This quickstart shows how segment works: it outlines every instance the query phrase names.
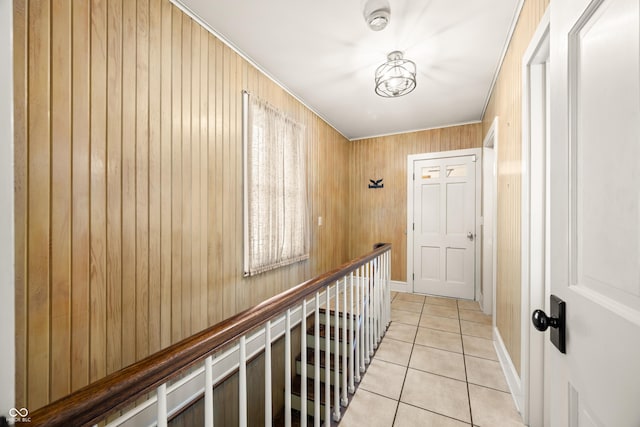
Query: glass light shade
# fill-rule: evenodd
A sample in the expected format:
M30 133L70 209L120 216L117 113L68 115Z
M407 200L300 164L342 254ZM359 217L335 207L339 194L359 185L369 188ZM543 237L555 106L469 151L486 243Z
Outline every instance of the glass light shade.
M375 74L375 91L379 96L386 97L397 97L405 95L414 90L416 86L416 66L414 62L403 58L402 52L398 51L394 51L388 54L388 61L377 68Z

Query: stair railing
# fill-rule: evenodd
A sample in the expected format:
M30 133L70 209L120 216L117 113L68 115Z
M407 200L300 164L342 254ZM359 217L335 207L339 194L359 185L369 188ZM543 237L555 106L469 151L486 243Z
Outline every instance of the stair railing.
M285 340L285 426L290 427L292 422L291 343L291 329L301 324L301 368L300 425L306 426L308 417L313 417L315 426L320 426L321 421L341 420L341 408L346 407L390 322L391 244L377 244L371 252L288 290L253 307L91 384L32 413L30 426L78 426L102 424L112 427L125 424L167 426L170 417L203 395L205 427L214 427L213 389L216 384L237 370L239 379L238 396L238 420L241 427L247 426L247 361L264 351L265 375L265 426L272 426L272 391L271 344L284 334ZM314 326L313 413L308 412L307 367L307 337L305 331L308 318L314 320ZM182 404L169 405L170 394L194 381L201 383L189 399L182 398ZM116 419L107 421L108 417L135 403L135 407L126 411ZM323 374L320 367L321 347L324 348L325 364ZM332 385L330 355L334 357L334 376ZM320 385L324 373L324 399L322 399ZM321 340L321 327L325 329L325 339ZM339 374L340 359L343 375ZM330 395L333 385L333 403ZM332 327L334 340L330 340Z

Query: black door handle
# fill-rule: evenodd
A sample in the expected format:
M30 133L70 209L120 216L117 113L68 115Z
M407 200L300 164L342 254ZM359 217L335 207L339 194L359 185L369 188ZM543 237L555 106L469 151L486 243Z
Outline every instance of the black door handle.
M533 311L531 319L535 328L540 331L545 331L550 327L552 328L550 335L551 342L556 346L561 353L566 353L566 345L565 340L566 336L565 329L565 302L556 296L551 294L550 299L550 317L542 310L538 309Z
M560 327L560 322L558 318L551 317L547 316L543 310L537 309L532 314L532 322L535 328L539 331L546 331L549 327L556 328Z

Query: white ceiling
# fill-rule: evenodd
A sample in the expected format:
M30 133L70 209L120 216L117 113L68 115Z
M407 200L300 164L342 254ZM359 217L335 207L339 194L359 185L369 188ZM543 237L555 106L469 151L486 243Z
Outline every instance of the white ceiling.
M241 53L308 106L349 139L354 139L480 121L520 0L390 0L391 18L387 29L373 33L362 18L365 0L177 0ZM397 98L381 98L374 93L374 73L376 68L386 60L386 55L393 50L400 50L417 65L417 88L410 94Z

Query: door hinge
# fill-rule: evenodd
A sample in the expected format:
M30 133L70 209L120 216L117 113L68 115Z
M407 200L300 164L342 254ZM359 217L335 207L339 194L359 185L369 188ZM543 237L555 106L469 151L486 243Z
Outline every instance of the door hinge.
M476 162L477 161L477 157L474 153L472 160L472 162Z
M412 230L415 231L415 223L413 223L412 226Z
M415 171L413 174L413 181L415 181Z
M412 280L416 281L415 280L415 273L412 273Z

